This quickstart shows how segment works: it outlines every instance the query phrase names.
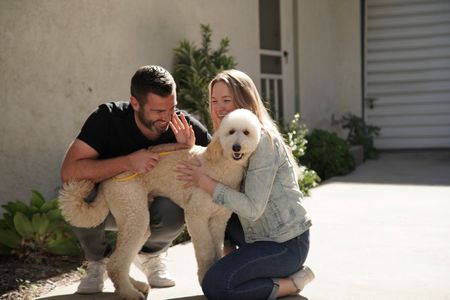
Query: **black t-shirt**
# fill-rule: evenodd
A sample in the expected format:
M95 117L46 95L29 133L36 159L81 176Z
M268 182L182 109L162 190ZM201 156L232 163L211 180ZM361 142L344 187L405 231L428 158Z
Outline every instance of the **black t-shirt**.
M88 118L82 128L77 138L85 142L93 148L99 153L99 159L106 159L126 155L141 149L145 149L151 146L166 143L176 143L176 139L170 127L156 140L152 141L146 138L138 128L134 118L134 111L129 102L120 101L116 102L111 102L100 105ZM210 142L211 138L206 128L197 120L188 114L184 112L188 123L192 125L196 138L196 145L206 146ZM179 114L180 110L175 113Z

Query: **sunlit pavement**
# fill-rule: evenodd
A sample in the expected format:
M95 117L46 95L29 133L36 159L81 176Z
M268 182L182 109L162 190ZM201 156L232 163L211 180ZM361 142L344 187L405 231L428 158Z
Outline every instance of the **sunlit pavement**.
M304 199L313 221L310 253L307 263L316 274L316 279L298 296L285 299L406 299L450 299L450 184L450 151L383 152L378 160L368 160L349 175L330 179L311 191L310 197ZM204 299L196 278L196 266L192 245L188 243L173 247L169 250L167 261L170 272L177 278L176 287L161 289L152 289L147 299ZM78 283L65 287L61 287L42 297L42 299L118 299L113 293L112 283L108 280L103 294L83 296L74 294ZM133 267L131 271L132 276L142 280L145 276Z

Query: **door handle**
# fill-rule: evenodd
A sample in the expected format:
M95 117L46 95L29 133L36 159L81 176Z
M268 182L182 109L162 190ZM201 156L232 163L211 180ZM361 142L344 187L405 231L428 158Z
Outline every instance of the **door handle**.
M364 99L370 109L373 109L374 107L374 102L378 101L379 99L380 98L372 97L368 97Z

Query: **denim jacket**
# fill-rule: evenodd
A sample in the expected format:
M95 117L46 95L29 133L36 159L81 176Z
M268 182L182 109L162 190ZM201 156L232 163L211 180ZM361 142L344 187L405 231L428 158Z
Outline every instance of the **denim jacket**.
M213 196L213 201L226 207L238 215L244 231L246 242L251 243L258 241L267 241L284 242L303 233L311 226L311 222L303 205L302 195L297 182L293 167L287 155L286 149L281 141L277 139L273 140L267 133L263 131L259 145L250 158L248 168L243 180L240 192L220 183L216 185Z

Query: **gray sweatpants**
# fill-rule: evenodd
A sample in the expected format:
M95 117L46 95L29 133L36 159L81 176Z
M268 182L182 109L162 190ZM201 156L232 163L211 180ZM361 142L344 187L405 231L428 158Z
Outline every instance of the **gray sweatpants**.
M150 208L150 221L151 235L144 245L141 251L157 255L167 250L171 243L179 234L183 230L184 220L184 213L182 209L168 198L160 197L155 197ZM105 235L105 230L116 230L115 221L113 216L109 214L105 221L96 227L92 228L86 228L72 227L73 232L78 239L85 255L85 259L89 261L97 261L109 255L111 251L106 242Z

